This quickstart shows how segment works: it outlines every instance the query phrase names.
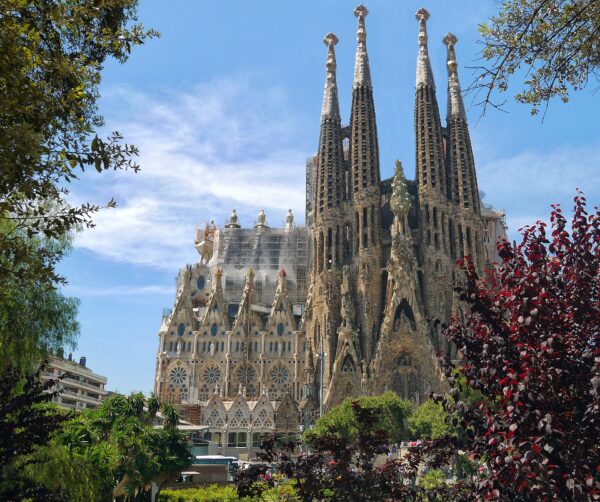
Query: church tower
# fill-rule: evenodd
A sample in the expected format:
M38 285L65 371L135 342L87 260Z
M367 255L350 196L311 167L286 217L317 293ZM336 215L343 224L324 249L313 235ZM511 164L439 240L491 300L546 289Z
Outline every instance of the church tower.
M342 133L336 78L336 63L334 46L338 43L338 39L332 32L324 37L324 42L327 47L326 78L321 116L320 134L315 184L312 242L313 255L311 276L312 300L309 317L306 324L307 338L312 341L311 346L315 351L326 355L319 362L318 373L322 375L321 387L326 389L331 378L332 362L336 352L337 338L337 329L340 324L340 304L342 276L342 240L344 228L344 207L346 196L344 188L344 165Z
M351 178L350 187L352 203L354 242L353 241L356 282L357 328L360 334L360 344L362 353L367 362L372 358L379 328L381 307L381 274L382 264L380 170L377 130L372 83L366 44L366 36L365 19L368 14L367 7L360 5L353 11L358 20L357 42L352 93L349 152Z
M447 48L448 92L447 119L447 159L449 195L456 209L458 222L456 236L456 251L454 255L460 257L470 255L480 271L485 264L481 242L484 232L480 208L480 201L474 159L463 100L458 76L455 46L458 38L450 32L443 40Z
M452 263L450 255L451 227L451 209L448 199L443 133L435 89L435 85L428 52L428 39L426 25L430 13L422 8L416 12L416 18L419 22L418 49L416 81L415 125L416 145L416 171L418 194L418 208L420 235L419 256L419 284L427 318L446 319L450 316L452 289L450 273ZM439 347L440 338L437 328L432 326L429 333Z

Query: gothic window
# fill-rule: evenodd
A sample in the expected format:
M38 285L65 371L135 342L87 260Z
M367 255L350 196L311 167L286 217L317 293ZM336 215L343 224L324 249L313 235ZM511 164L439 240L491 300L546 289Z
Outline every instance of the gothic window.
M278 336L282 336L283 335L285 331L285 327L283 323L278 323L277 326L277 334Z
M178 326L177 330L178 336L183 336L185 332L185 325L182 323L181 322Z
M411 372L409 376L408 383L408 388L409 386L408 392L410 399L418 400L418 379L416 373L412 372Z
M215 384L219 381L220 377L220 371L218 368L214 367L209 367L205 369L204 374L204 379L206 383L211 384Z
M206 280L204 276L202 275L200 275L197 280L197 287L199 290L203 290L205 286L206 282Z
M186 381L187 377L187 372L184 368L180 367L176 367L171 370L170 375L170 381L174 384L182 384Z
M350 356L347 356L344 361L342 368L342 373L352 373L356 372L356 368Z
M236 376L237 376L239 382L253 382L256 376L256 373L253 367L249 366L243 366L238 368Z
M211 336L216 336L218 332L218 325L215 323L214 322L211 326L210 331Z
M289 377L289 373L287 369L283 367L278 367L274 369L273 370L271 374L272 380L277 384L282 384L286 383Z

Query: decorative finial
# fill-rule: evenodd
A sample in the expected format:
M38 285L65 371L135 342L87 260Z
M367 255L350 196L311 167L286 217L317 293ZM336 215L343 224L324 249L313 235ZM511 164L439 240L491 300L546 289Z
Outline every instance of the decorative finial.
M357 38L359 42L365 42L366 38L365 19L368 14L368 10L365 6L361 4L361 5L357 6L354 11L354 15L358 18L358 25Z
M419 45L426 45L427 41L426 23L430 16L429 12L425 8L421 8L416 12L415 16L419 23Z
M329 32L330 33L326 34L323 40L325 44L329 47L335 46L339 41L338 37L333 33Z
M458 77L457 59L456 57L455 46L458 40L454 34L449 33L443 38L443 42L447 47L447 58L448 80L448 97L447 114L448 118L453 117L459 117L466 120L466 114L462 97L462 93Z
M238 219L239 219L237 214L236 209L232 209L232 213L230 216L229 222L226 226L226 228L240 228L240 226L238 223Z
M267 226L266 223L266 214L264 210L265 209L261 209L258 214L257 217L257 223L254 228L264 228Z
M419 30L418 41L419 49L417 63L417 69L416 84L417 88L424 85L435 87L427 46L427 38L426 23L430 16L429 12L425 8L421 8L416 12L415 16L419 23Z
M430 18L430 14L427 9L423 7L419 9L418 10L415 15L416 19L420 21L421 22L425 22Z
M255 275L252 267L250 267L246 275L248 285L249 283L250 285L253 281L254 275Z
M223 277L223 272L222 268L218 267L217 267L215 271L215 277L217 281L221 281L222 275Z
M458 40L456 36L452 33L448 33L443 39L443 43L447 46L448 55L447 53L447 64L449 72L457 72L457 66L456 55L454 47Z
M357 49L355 61L353 87L355 88L360 85L366 85L371 86L371 79L369 63L366 45L367 33L366 35L365 19L368 14L368 9L362 4L355 8L354 13L358 20L357 39Z
M338 37L334 34L330 32L324 37L323 42L328 46L326 65L326 78L322 110L321 116L322 120L327 118L338 119L340 118L336 79L336 63L334 47L339 41Z
M282 267L278 274L281 279L285 279L287 275L287 273L284 267Z

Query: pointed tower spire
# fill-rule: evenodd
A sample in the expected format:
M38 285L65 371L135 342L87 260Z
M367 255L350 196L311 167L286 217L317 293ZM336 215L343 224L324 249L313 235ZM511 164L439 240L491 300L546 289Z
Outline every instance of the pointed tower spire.
M444 163L444 149L439 111L435 90L435 86L428 53L427 42L426 22L429 18L429 13L426 9L422 8L417 11L415 16L419 23L416 89L415 128L417 142L416 159L417 180L421 194L427 193L431 195L437 192L443 195L443 199L436 196L439 200L434 202L438 205L447 199L446 171Z
M377 329L374 318L367 313L380 310L381 302L381 280L380 265L382 253L381 224L381 199L379 153L377 127L372 85L366 43L366 32L365 21L368 11L362 4L353 11L358 20L356 56L351 108L349 154L351 177L351 190L353 202L353 209L348 227L352 226L353 242L348 245L350 251L353 247L355 256L348 259L357 264L359 271L370 271L360 277L356 286L358 295L362 299L352 309L358 308L360 323L359 330L362 334L360 339L361 351L367 358L371 356Z
M362 4L355 8L354 13L358 20L357 43L358 41L355 61L353 87L361 85L372 86L368 55L366 45L366 36L365 19L368 14L368 9Z
M336 35L330 32L324 38L324 44L328 47L326 65L326 79L324 89L324 93L321 117L321 122L327 118L332 119L340 119L337 83L336 80L336 60L334 47L339 41Z
M336 64L334 46L339 42L335 34L329 32L324 38L324 42L327 47L326 72L326 78L321 116L321 128L319 144L318 163L316 177L316 187L315 222L323 213L339 207L344 197L343 186L343 152L341 128L341 119L339 109L338 92L336 80Z
M419 23L419 30L418 41L419 49L417 62L416 83L417 88L422 85L430 86L435 89L435 85L428 52L428 47L427 45L428 37L426 29L426 23L430 16L429 12L425 8L421 8L416 12L415 16Z
M449 33L444 37L443 41L447 48L448 89L447 117L460 117L466 121L466 115L463 102L460 85L458 77L456 56L455 49L455 45L458 40L454 34Z
M443 40L447 47L448 93L447 125L448 131L448 171L450 192L453 200L458 203L461 211L472 211L479 216L480 210L480 205L474 159L461 90L458 76L455 46L457 39L455 35L448 33Z

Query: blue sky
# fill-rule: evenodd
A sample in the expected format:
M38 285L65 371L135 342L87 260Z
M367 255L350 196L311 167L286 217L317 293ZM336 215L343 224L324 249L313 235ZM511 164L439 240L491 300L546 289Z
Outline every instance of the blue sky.
M118 130L140 149L141 173L86 174L73 188L73 201L104 203L115 196L119 208L102 212L96 219L97 227L77 235L74 252L60 267L70 282L65 292L81 299L79 318L82 332L75 355L87 355L90 368L108 377L108 388L122 392L152 390L158 330L163 308L172 306L178 269L198 259L193 244L195 227L213 219L221 225L235 206L243 224L252 225L258 211L264 207L271 225L281 225L289 207L300 221L303 217L305 161L317 148L326 50L321 38L331 30L341 39L336 47L340 104L344 122L348 119L356 38L355 2L346 0L292 1L140 1L139 21L161 32L161 37L135 50L127 64L107 63L101 88L100 112L106 117L106 131ZM600 130L597 124L598 98L591 87L573 96L568 105L553 101L543 122L507 95L506 113L492 110L480 119L481 110L465 97L481 191L485 193L485 201L507 211L510 236L516 237L518 227L549 215L549 204L557 202L569 207L577 186L584 191L591 206L599 202ZM440 41L449 30L456 34L460 77L465 89L478 58L477 25L492 16L499 3L474 0L400 1L374 0L365 4L371 10L366 22L378 124L382 177L391 176L395 158L401 159L410 178L414 172L413 104L418 25L413 14L423 5L432 13L428 24L429 44L442 118L445 122L446 90L445 47ZM515 80L512 91L521 89Z

